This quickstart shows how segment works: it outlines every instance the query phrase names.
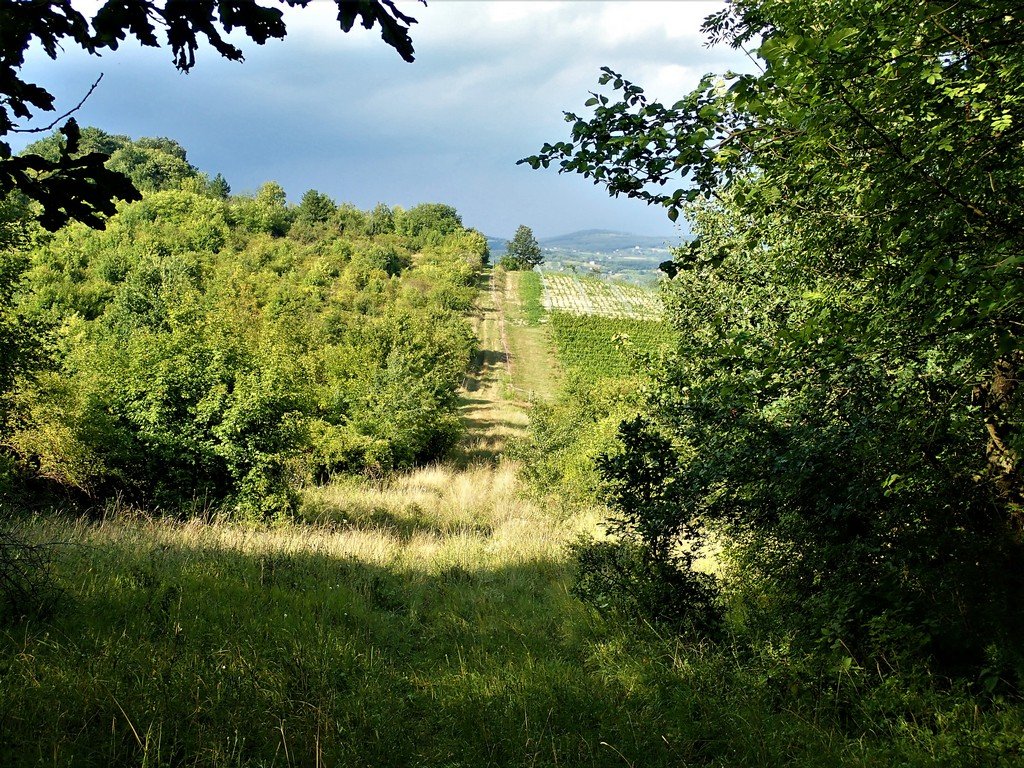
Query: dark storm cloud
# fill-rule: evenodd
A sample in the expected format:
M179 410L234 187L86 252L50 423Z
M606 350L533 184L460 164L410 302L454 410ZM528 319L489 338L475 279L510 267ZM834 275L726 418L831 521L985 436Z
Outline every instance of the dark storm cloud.
M379 201L404 205L439 200L456 205L467 223L493 235L507 236L522 222L546 236L594 226L676 237L664 213L627 199L612 200L584 179L517 167L514 161L568 135L562 110L580 110L603 64L619 70L660 98L673 101L706 72L750 66L741 53L704 49L699 21L718 3L434 2L427 8L408 8L420 21L413 31L418 61L406 65L372 33L361 30L342 36L327 3L289 14L289 37L262 47L248 46L245 64L222 61L209 49L187 77L172 70L167 51L126 47L101 59L70 50L55 63L38 54L30 58L29 74L57 94L62 105L75 104L101 71L105 80L80 113L79 120L118 133L171 136L188 148L192 162L208 173L224 173L236 191L255 189L269 178L280 182L295 200L309 187L367 208Z

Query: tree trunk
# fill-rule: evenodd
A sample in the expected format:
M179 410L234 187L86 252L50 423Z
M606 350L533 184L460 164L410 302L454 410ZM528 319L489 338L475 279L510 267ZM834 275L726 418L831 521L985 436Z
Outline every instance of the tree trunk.
M990 473L999 497L1007 506L1011 517L1018 526L1023 523L1024 496L1017 453L1011 446L1015 430L1012 421L1014 399L1018 388L1021 359L1020 353L1014 353L1009 357L997 360L991 380L979 385L976 391L977 401L981 408L987 434L986 454Z

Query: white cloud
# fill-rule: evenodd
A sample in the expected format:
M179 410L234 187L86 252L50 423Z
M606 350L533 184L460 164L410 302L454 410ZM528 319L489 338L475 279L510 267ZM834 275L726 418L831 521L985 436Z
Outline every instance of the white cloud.
M621 45L638 43L653 37L678 41L686 39L701 40L700 25L705 16L723 7L724 2L695 2L684 0L636 0L612 2L557 0L502 0L498 2L479 2L472 0L436 0L424 8L407 3L402 9L420 8L412 14L418 18L417 36L427 44L439 43L464 45L526 43L529 48L564 39L587 43L591 48L600 50Z

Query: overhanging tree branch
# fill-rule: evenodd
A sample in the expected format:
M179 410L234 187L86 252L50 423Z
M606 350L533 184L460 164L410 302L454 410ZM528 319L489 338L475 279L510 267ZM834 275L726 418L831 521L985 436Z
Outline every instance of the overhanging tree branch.
M47 132L53 130L59 122L68 118L81 109L96 89L104 77L102 72L77 105L54 120L46 126L34 128L12 128L10 132L15 133L34 134Z
M75 113L99 84L98 79L80 103L44 128L19 128L15 122L32 119L34 111L55 112L54 96L45 89L20 77L27 49L36 44L53 60L68 41L93 54L116 50L129 37L146 46L160 46L157 31L162 31L176 67L187 72L196 64L196 54L203 40L224 58L241 61L243 52L224 37L237 29L256 44L287 36L282 9L257 0L106 0L89 19L73 6L71 0L0 0L0 196L17 190L44 206L40 222L50 229L75 219L100 228L117 198L134 200L138 193L122 175L103 170L104 156L74 157L76 150L69 149L57 163L12 157L11 145L2 138L11 133L37 133L49 130ZM379 24L383 41L410 63L415 57L409 29L417 20L400 10L393 0L335 0L341 31L348 32L357 21L368 30ZM276 0L279 6L308 7L312 0ZM65 126L66 135L78 129L71 119Z

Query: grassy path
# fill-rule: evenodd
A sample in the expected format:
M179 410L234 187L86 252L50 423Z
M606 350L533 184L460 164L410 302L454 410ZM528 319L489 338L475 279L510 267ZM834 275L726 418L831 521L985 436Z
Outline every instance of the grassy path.
M480 461L497 462L509 440L522 436L528 424L532 400L553 398L558 384L558 366L543 327L528 322L518 286L523 274L500 270L489 271L482 279L480 295L473 323L478 339L479 349L470 371L466 376L460 401L460 413L466 428L464 439L452 458L458 466L465 467Z
M518 400L547 399L553 398L559 385L560 369L544 327L530 320L522 299L522 281L534 273L509 272L504 275L505 326L511 357L515 362L511 378L513 390Z
M473 322L477 336L479 348L472 367L465 378L460 403L460 412L466 431L461 444L453 455L453 461L462 468L479 461L497 462L508 439L522 435L529 421L525 405L507 396L511 391L512 372L518 365L510 350L506 317L508 300L503 273L491 271L484 276Z

